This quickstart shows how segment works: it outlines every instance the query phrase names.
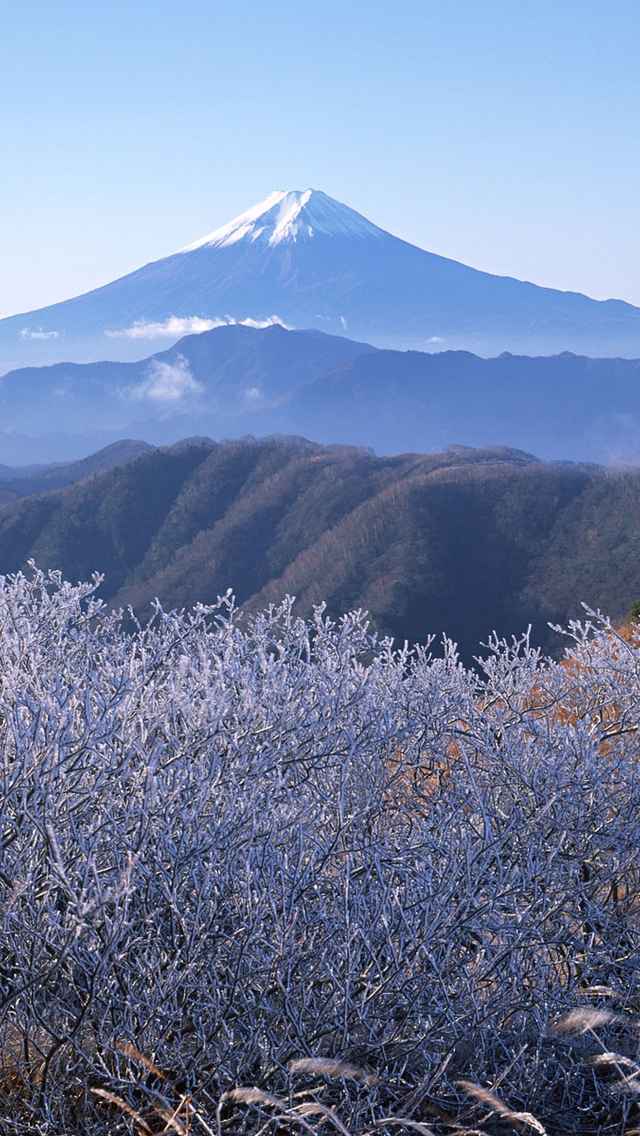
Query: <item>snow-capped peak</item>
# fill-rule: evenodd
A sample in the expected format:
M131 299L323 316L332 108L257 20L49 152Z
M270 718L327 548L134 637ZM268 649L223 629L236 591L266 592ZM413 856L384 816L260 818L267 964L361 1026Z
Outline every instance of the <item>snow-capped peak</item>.
M265 244L272 247L285 243L310 240L317 235L359 238L385 236L384 231L371 223L365 217L320 191L307 189L303 191L276 191L260 202L225 225L186 247L182 252L189 252L205 247L227 247L243 241Z

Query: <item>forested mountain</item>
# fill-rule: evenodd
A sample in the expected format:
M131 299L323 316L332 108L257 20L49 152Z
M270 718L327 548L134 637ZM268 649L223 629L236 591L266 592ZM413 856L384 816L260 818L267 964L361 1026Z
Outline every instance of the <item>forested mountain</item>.
M0 380L0 460L54 460L88 451L126 434L166 444L192 433L221 439L249 434L301 434L323 443L343 442L371 446L382 452L441 450L452 442L480 446L508 443L546 458L617 464L634 463L640 455L640 361L624 359L592 359L567 353L551 357L500 356L489 360L464 352L379 351L369 345L316 332L292 332L275 325L266 329L231 326L185 337L173 347L141 361L126 363L64 364L13 371Z
M290 592L298 597L301 612L324 599L336 614L350 607L367 607L379 629L413 641L446 630L469 657L493 628L505 635L522 631L531 621L537 641L550 648L555 642L545 623L579 614L581 600L621 616L640 595L640 472L611 474L594 467L541 462L527 453L500 448L476 450L456 446L444 452L380 457L353 447L323 447L298 438L220 443L195 438L167 449L152 450L134 461L69 488L24 499L0 508L0 572L20 569L29 558L79 579L98 569L106 574L102 593L115 604L131 604L143 616L155 595L170 607L211 600L230 587L249 610Z
M466 349L490 356L505 350L536 354L570 350L602 355L640 356L640 309L620 300L596 301L580 293L562 291L484 272L409 244L319 190L277 192L192 245L88 293L42 309L0 320L0 373L12 366L65 359L101 359L109 345L113 358L141 358L149 341L176 338L183 332L231 321L263 325L277 318L289 326L349 334L381 346Z
M10 467L12 466L0 466L0 504L5 504L20 498L65 487L127 463L153 448L148 443L136 440L124 440L112 444L89 456L74 462Z

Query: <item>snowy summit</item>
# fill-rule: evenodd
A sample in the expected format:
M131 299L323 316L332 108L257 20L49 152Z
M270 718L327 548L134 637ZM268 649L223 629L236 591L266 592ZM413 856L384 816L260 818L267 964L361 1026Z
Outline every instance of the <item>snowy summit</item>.
M384 231L350 208L318 190L275 191L262 201L223 226L181 250L186 253L205 247L228 247L243 241L271 246L311 239L317 235L363 238L385 236Z
M279 323L290 329L313 329L379 346L429 351L464 350L487 356L503 353L539 355L569 351L580 355L640 357L640 309L620 301L594 301L583 295L543 288L512 278L494 276L412 245L377 226L355 210L320 191L311 189L280 190L194 243L81 296L45 308L0 320L0 373L11 367L105 358L106 344L111 360L141 359L150 340L167 340L236 323L260 328Z

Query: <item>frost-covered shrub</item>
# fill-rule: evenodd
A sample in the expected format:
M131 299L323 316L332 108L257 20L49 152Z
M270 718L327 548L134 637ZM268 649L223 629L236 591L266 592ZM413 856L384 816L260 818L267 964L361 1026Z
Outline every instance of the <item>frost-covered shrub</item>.
M458 1108L461 1077L489 1086L499 1080L511 1107L563 1119L569 1132L581 1111L624 1107L585 1058L599 1049L591 1030L578 1045L553 1031L558 1018L574 1007L606 998L618 1014L605 1045L635 1056L625 1014L634 1010L640 941L638 899L640 650L598 617L568 630L570 648L562 665L543 660L527 643L492 642L479 670L465 670L448 642L439 658L427 647L399 650L371 635L360 611L332 623L320 608L309 622L296 618L291 600L243 622L229 597L187 613L156 612L144 628L106 610L94 595L100 579L76 586L35 571L0 581L0 916L0 1046L3 1131L158 1131L181 1099L196 1128L257 1131L267 1119L257 1106L219 1099L237 1085L254 1085L287 1099L306 1085L288 1066L300 1058L340 1059L372 1075L335 1082L331 1097L350 1132L365 1132L383 1115L434 1119Z

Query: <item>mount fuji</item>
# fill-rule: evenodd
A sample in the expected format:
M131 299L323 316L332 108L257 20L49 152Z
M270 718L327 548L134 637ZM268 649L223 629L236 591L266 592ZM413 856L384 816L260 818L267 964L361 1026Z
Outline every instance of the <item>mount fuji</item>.
M579 293L565 292L483 272L419 248L383 230L358 213L318 190L278 191L227 224L181 250L88 293L42 309L0 320L0 373L16 365L34 365L62 360L139 359L187 334L235 322L261 328L277 322L292 328L311 328L367 341L377 346L426 350L467 349L486 356L508 351L523 354L551 354L566 350L600 356L640 357L640 309L620 300L597 301Z

